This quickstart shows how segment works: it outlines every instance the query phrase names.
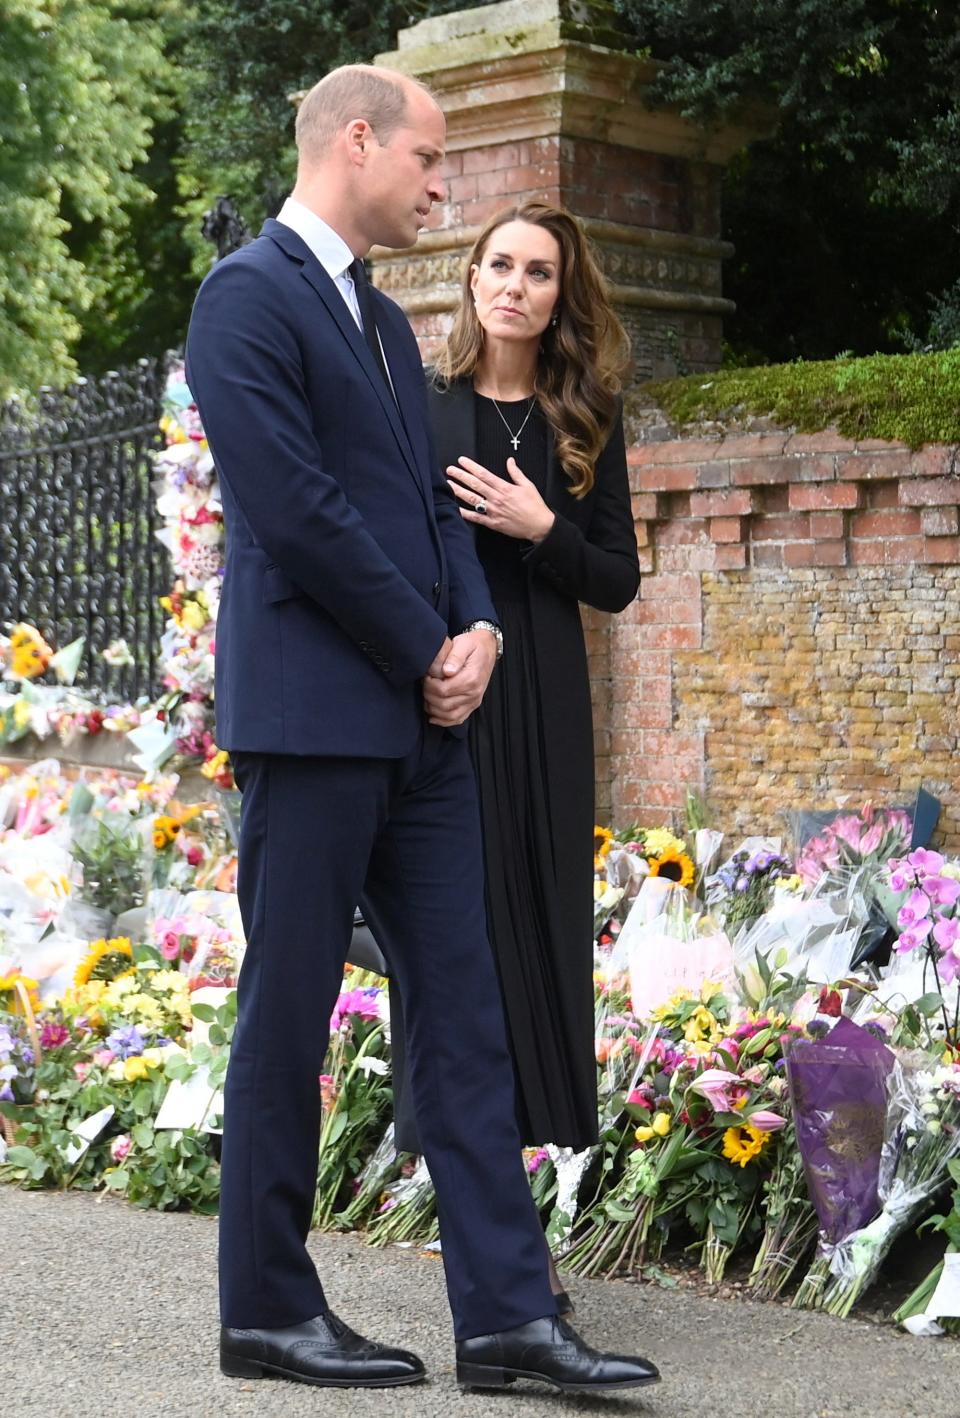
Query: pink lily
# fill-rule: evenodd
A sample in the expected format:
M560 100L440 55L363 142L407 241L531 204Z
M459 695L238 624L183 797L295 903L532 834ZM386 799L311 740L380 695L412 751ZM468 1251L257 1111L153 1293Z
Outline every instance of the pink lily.
M786 1120L778 1114L768 1110L758 1110L747 1115L747 1121L757 1130L767 1133L777 1132L786 1126Z
M731 1112L733 1102L730 1091L731 1087L740 1085L741 1081L737 1074L725 1069L710 1068L703 1071L690 1085L690 1090L702 1094L716 1111Z

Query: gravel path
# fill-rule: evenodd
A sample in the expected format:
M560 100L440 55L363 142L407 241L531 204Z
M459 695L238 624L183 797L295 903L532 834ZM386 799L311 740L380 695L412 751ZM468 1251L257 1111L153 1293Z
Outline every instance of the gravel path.
M568 1399L535 1384L516 1384L509 1392L461 1394L454 1381L453 1355L440 1259L409 1251L369 1249L354 1237L316 1236L311 1243L334 1307L356 1328L380 1339L418 1350L428 1365L429 1383L402 1392L329 1391L274 1381L246 1382L222 1378L216 1363L215 1223L204 1218L139 1211L119 1200L82 1194L26 1193L0 1187L0 1415L10 1418L94 1418L116 1413L141 1418L243 1418L290 1418L339 1414L388 1418L536 1418L569 1413L670 1418L957 1418L960 1413L960 1342L914 1340L889 1328L790 1311L782 1306L724 1300L620 1282L573 1282L580 1328L594 1343L615 1343L655 1358L665 1381L639 1398L621 1395Z

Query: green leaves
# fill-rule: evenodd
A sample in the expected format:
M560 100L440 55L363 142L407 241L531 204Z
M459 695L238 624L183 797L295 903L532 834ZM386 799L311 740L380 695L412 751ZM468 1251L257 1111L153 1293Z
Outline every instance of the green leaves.
M139 0L6 0L3 21L3 45L0 51L0 247L13 256L0 271L0 400L16 389L31 391L43 382L60 382L74 371L70 351L79 334L82 315L107 289L106 271L87 264L71 249L72 230L83 224L115 246L127 225L131 207L153 195L134 171L147 155L153 123L162 112L163 33L150 6Z

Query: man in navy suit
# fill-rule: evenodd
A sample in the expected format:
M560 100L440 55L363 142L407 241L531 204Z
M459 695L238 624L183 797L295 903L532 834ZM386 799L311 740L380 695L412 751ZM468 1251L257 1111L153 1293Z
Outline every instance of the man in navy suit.
M198 293L187 344L187 373L218 469L227 533L226 565L217 632L217 741L231 752L243 798L238 889L247 939L225 1103L220 1236L221 1368L233 1376L279 1375L315 1384L385 1386L419 1381L425 1373L417 1356L363 1340L332 1313L305 1245L314 1197L321 1105L318 1080L358 899L384 942L404 1002L414 1106L436 1193L461 1382L500 1385L520 1372L574 1387L647 1382L657 1371L591 1352L555 1315L541 1232L522 1165L500 997L484 922L481 846L474 789L462 724L481 699L498 654L499 628L470 537L432 453L418 347L400 309L367 285L361 260L373 244L412 245L433 201L442 199L443 114L423 86L390 71L350 65L327 76L306 97L297 118L298 176L293 195L255 241L218 263Z

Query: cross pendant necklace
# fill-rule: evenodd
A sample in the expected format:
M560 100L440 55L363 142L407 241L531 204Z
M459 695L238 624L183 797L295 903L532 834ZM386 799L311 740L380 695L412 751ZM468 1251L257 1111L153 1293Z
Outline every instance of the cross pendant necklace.
M491 400L500 418L507 430L514 451L518 451L520 437L533 411L536 400L536 395L531 397L530 405L520 427L515 434L502 412L496 399Z

